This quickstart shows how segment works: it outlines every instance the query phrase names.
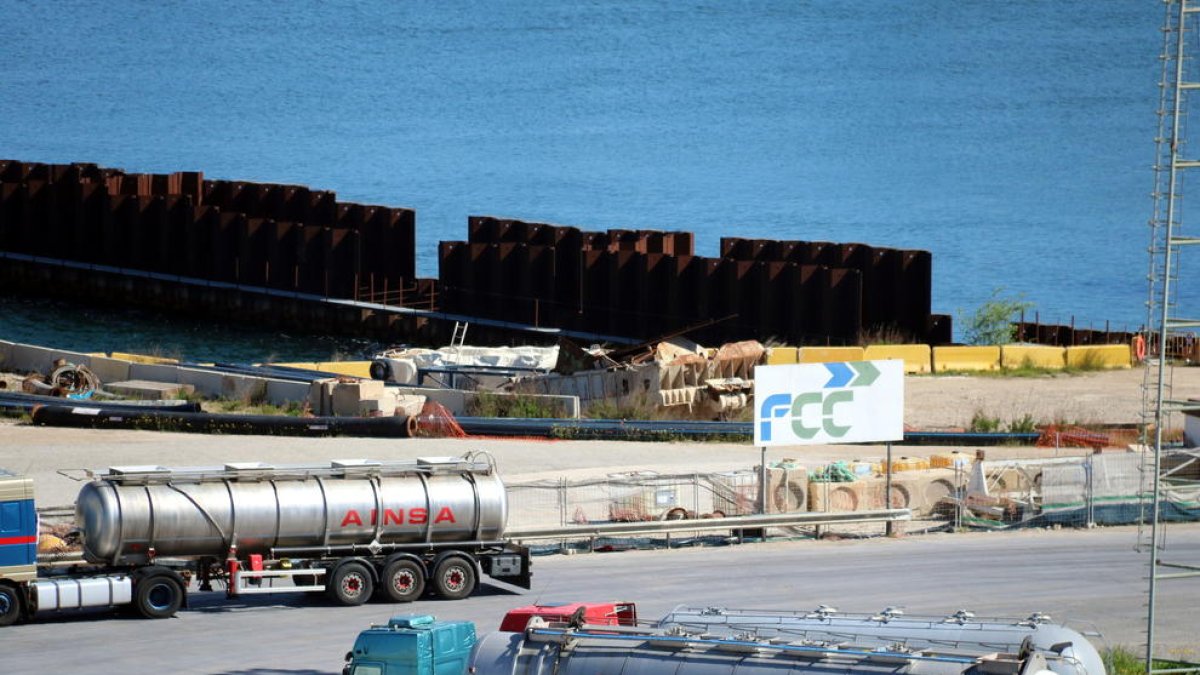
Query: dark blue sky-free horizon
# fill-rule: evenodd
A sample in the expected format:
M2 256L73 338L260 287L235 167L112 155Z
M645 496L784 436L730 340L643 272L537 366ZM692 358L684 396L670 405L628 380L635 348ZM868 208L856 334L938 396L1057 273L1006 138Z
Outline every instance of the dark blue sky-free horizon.
M696 232L698 253L715 256L720 236L821 240L932 250L934 257L934 310L954 315L974 309L1000 287L1032 303L1044 320L1134 328L1145 320L1144 305L1162 9L1156 2L718 2L514 2L505 3L343 2L68 5L51 1L0 5L0 157L47 162L87 161L134 171L203 170L209 177L303 184L336 191L342 200L416 208L420 274L436 276L436 241L465 238L467 215L491 214L588 228L682 229Z

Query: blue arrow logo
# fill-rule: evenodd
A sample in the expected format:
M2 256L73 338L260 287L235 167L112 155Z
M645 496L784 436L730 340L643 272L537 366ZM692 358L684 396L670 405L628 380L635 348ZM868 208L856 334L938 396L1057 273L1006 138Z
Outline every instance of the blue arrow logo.
M847 385L855 374L854 372L846 363L825 363L824 365L831 374L831 378L825 383L824 388L839 388Z

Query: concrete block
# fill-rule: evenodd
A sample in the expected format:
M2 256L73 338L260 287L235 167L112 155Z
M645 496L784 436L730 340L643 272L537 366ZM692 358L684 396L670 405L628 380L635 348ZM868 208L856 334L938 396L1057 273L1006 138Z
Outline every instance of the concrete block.
M385 395L378 398L370 398L359 400L358 416L368 417L391 416L395 414L397 407L396 397L389 395Z
M193 386L196 391L207 397L221 397L223 388L222 373L188 368L177 368L177 382Z
M100 381L102 386L109 382L118 382L130 379L130 363L122 360L101 356L91 355L89 369L95 374Z
M414 393L424 394L427 398L440 404L446 408L451 414L458 415L465 415L467 397L472 393L459 390L439 389L421 389L410 391Z
M411 417L419 415L427 399L424 395L399 394L390 391L396 403L396 414L402 414Z
M370 379L370 370L371 361L336 361L334 362L298 362L271 364L279 366L319 371L333 374Z
M264 401L266 396L266 379L239 375L223 374L221 378L221 391L220 396L227 399L251 402Z
M1013 369L1027 366L1040 368L1061 369L1065 366L1065 349L1061 347L1042 345L1020 345L1014 344L1001 346L1001 364L1003 368Z
M338 362L321 362L316 364L316 369L322 371L342 375L362 378L367 380L371 379L370 370L371 361L340 361Z
M15 343L0 340L0 370L10 370L9 365L12 358L12 354Z
M909 374L916 373L928 373L932 371L932 357L931 346L924 344L910 344L908 345L869 345L864 350L864 360L879 360L898 359L904 361L904 372Z
M858 361L864 360L864 347L848 346L850 347L800 347L798 358L798 363L824 363Z
M1096 367L1112 369L1117 368L1130 368L1132 361L1132 351L1130 345L1124 344L1116 344L1112 345L1097 345L1066 347L1066 366L1071 367Z
M176 365L136 363L131 363L129 369L129 378L136 380L143 380L157 382L161 382L178 383L179 379L178 373L179 369Z
M331 379L315 380L309 386L308 400L311 412L315 415L322 416L332 414L332 392L337 383L337 379L329 378Z
M973 371L996 370L1000 369L1000 346L938 346L933 348L933 362L934 372L959 371Z
M292 402L303 402L309 399L310 383L268 379L266 383L266 401L275 405L285 405Z
M353 382L337 382L333 389L332 396L332 414L336 416L358 416L362 413L360 403L365 400L380 400L384 397L385 383L381 381L371 380L361 380Z
M192 394L195 389L191 385L137 380L129 380L106 384L105 389L112 393L132 398L152 400L165 400L176 399L182 394Z
M90 356L86 354L53 349L17 343L13 343L9 358L11 371L20 374L34 371L48 376L52 372L54 362L60 358L77 365L90 366Z
M798 349L795 347L773 347L768 350L766 365L773 365L794 364L798 362Z

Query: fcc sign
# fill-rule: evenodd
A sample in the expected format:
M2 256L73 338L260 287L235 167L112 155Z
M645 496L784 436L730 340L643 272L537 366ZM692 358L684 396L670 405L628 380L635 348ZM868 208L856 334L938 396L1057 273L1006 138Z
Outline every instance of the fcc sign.
M820 444L896 441L903 439L903 360L878 360L847 362L767 366L756 366L755 371L755 412L754 439L757 446Z

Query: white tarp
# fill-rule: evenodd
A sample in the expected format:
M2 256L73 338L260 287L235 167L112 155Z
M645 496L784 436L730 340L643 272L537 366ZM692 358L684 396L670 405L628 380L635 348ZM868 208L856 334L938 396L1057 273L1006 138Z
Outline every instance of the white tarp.
M415 348L385 352L375 357L399 360L411 360L419 369L453 366L474 366L552 370L558 358L558 347L534 347L530 346L514 347L485 347L464 346L460 347L447 347L437 350Z

